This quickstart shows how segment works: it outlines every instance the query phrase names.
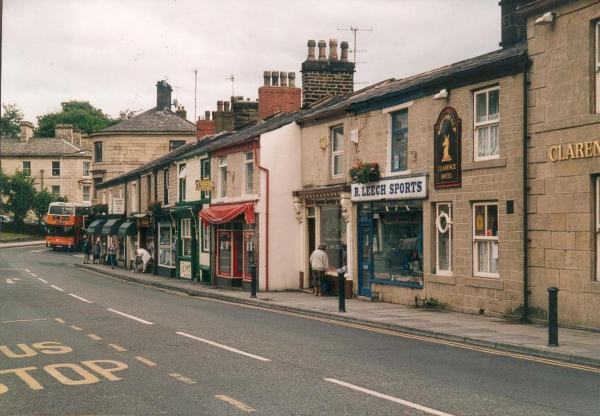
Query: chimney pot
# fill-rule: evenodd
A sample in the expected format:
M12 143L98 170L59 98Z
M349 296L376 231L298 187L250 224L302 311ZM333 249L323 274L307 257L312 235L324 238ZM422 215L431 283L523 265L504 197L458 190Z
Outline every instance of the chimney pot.
M295 87L295 72L292 72L288 73L288 83L290 87Z
M309 40L307 44L308 46L308 54L307 61L312 61L316 60L315 57L315 50L316 44L315 40Z
M224 104L224 110L225 112L229 112L230 110L230 103L229 101L225 101Z
M205 111L205 120L209 121L210 119L210 111Z
M223 110L224 102L222 100L218 100L220 101L217 101L217 110L218 112L222 112Z
M348 49L349 47L348 42L344 41L341 44L341 56L340 61L343 62L348 62Z
M318 61L327 61L326 54L326 44L325 40L320 40L318 43L319 50L319 54Z
M279 86L279 71L272 71L272 86Z
M288 73L282 71L280 74L281 78L280 79L280 84L282 87L286 87L287 85Z
M338 40L336 39L330 39L329 42L330 53L329 58L330 61L338 61L338 50L337 52Z
M264 86L270 86L271 84L271 72L269 71L264 71Z

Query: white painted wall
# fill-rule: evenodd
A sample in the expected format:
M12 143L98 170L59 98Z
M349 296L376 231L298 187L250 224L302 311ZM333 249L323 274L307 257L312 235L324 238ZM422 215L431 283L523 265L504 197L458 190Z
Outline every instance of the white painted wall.
M301 188L301 139L300 128L295 122L260 136L260 157L259 164L269 169L270 173L269 240L269 291L292 289L297 289L299 285L298 271L300 270L299 257L301 240L301 226L297 219L294 208L292 192ZM265 290L266 254L266 223L264 214L266 203L266 173L261 170L260 189L260 201L257 205L257 210L260 214L260 259L259 284L260 290Z

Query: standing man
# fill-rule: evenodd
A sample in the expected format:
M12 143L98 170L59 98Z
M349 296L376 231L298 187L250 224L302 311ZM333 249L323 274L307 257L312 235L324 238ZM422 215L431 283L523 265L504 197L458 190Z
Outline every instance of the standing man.
M95 264L99 264L100 262L100 257L102 249L101 248L99 240L99 238L95 243L93 247L93 263Z
M310 258L310 262L312 271L312 275L313 291L314 296L321 296L323 280L325 272L329 269L328 257L325 251L327 244L319 244L318 248L311 254Z
M114 240L112 240L110 245L107 251L109 256L109 262L111 265L111 267L113 270L116 263L116 256L118 251L118 247L116 245Z
M87 237L85 237L83 243L84 263L82 264L89 264L90 255L91 249L90 243Z

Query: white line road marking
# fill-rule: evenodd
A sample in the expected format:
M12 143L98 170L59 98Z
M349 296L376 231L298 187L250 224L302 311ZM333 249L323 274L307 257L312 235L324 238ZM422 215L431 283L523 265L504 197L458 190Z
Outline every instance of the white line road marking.
M12 280L16 281L20 281L20 278L13 278Z
M33 253L37 253L46 251L48 250L45 249L41 250L35 250L29 251L27 252Z
M56 321L63 324L66 323L65 321L60 318L55 318Z
M83 331L83 329L74 325L71 325L70 327L75 330L79 331Z
M400 399L380 393L370 390L338 380L329 378L326 378L323 380L333 383L358 391L368 394L400 404L409 407L420 410L424 412L432 414L438 416L453 416L453 415L423 406L404 400Z
M116 310L108 308L107 310L118 314L129 318L140 322L149 325L153 325L153 323L136 317L132 316Z
M206 343L210 345L218 347L229 351L262 361L267 362L271 361L271 360L263 357L245 352L228 346L194 336L183 332L176 332L177 334L196 340Z
M38 280L42 281L42 282L47 284L48 282L45 280L41 278L38 278Z
M91 304L94 303L84 298L78 296L74 294L69 294L69 296L73 297L87 303Z
M64 290L54 285L51 285L51 287L59 291L64 292Z
M168 375L180 381L184 382L188 384L196 384L197 382L192 380L177 373L173 373Z
M22 320L2 321L2 323L11 323L26 322L43 321L47 320L44 318L40 319L36 319Z
M94 340L98 341L102 340L102 338L94 334L88 334L88 338L89 337Z
M37 277L38 276L33 273L30 273L33 277Z
M31 273L28 269L24 269L27 273Z
M110 346L114 349L120 352L123 352L127 351L126 349L118 345L114 344L109 344L109 346Z
M156 363L153 362L145 358L140 356L133 357L143 363L149 366L156 366Z
M215 397L228 403L231 404L241 410L248 412L254 412L257 410L248 406L243 403L229 397L225 395L215 395Z
M6 283L9 284L15 284L15 283L14 281L10 279L6 279Z

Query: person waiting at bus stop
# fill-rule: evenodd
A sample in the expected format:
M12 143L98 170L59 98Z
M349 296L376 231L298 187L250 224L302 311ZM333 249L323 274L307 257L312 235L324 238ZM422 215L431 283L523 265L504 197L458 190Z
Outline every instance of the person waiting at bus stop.
M109 260L112 269L114 269L116 262L116 256L118 251L118 247L116 245L114 240L112 240L110 245L107 251L108 252Z
M100 262L100 257L102 249L100 245L100 241L98 238L94 245L92 250L93 252L93 263L95 264L99 264Z
M91 251L91 246L89 241L87 237L85 237L83 243L83 247L82 247L84 255L84 264L89 264L90 255Z
M329 268L328 257L324 250L327 248L327 244L319 244L318 248L311 254L310 258L310 262L312 271L312 275L313 291L314 296L322 296L322 286L325 273Z

